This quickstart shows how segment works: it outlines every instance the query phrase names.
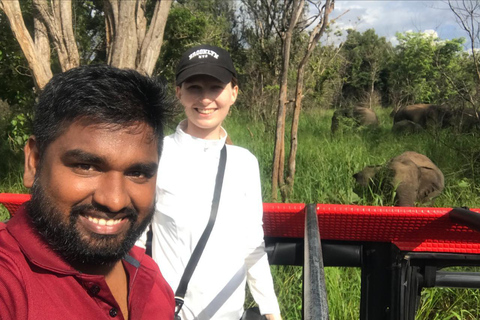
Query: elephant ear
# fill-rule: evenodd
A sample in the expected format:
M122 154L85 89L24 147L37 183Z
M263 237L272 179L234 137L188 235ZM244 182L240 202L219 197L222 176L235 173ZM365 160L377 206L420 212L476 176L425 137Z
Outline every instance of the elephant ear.
M426 167L420 167L421 176L420 180L420 184L418 192L418 202L426 202L430 201L437 196L442 192L444 187L443 176L439 171L434 168Z

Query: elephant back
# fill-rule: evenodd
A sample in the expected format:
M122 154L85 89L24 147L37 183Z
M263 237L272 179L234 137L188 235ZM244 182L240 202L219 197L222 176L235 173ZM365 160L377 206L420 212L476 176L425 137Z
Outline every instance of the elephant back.
M408 120L418 124L425 128L426 124L426 112L433 104L416 104L412 105L402 106L394 115L394 124L403 120Z
M372 126L376 126L380 123L376 114L373 109L362 107L355 107L353 110L353 114L359 125Z

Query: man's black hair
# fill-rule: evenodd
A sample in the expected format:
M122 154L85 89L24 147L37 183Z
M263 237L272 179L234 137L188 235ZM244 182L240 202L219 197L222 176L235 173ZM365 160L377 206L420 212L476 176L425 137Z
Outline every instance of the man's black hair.
M75 68L54 76L44 88L35 107L33 130L41 157L48 145L61 135L73 122L80 120L87 124L108 124L123 126L134 125L138 123L145 123L153 129L158 142L158 151L161 152L164 126L167 118L171 111L172 101L168 98L166 84L132 70L120 69L106 65L92 65Z

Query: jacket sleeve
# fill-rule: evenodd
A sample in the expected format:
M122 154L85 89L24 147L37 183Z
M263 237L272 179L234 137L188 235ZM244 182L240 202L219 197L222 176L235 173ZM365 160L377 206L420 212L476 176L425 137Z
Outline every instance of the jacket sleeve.
M253 297L259 306L261 314L280 314L279 307L274 289L272 277L265 248L263 226L263 208L258 160L252 155L252 160L249 166L245 172L249 174L247 175L245 193L246 199L245 203L247 207L245 210L246 216L251 220L247 222L246 237L244 238L248 240L246 257L245 261L247 266L247 282Z

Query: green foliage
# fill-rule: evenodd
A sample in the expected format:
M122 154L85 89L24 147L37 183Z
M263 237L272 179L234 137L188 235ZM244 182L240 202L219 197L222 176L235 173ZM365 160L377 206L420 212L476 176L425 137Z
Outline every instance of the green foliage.
M231 16L233 11L232 1L207 0L197 1L187 1L183 0L173 4L169 14L164 33L164 38L161 52L161 56L157 64L157 71L170 81L174 80L175 67L184 51L193 46L200 44L208 44L229 48L233 26Z
M389 82L392 100L399 99L404 101L408 104L419 103L440 103L450 100L454 94L458 94L451 78L457 78L460 66L459 61L463 47L462 46L464 39L442 40L430 34L422 33L406 32L405 34L397 33L397 37L399 44L395 49L396 53L395 57L391 64Z
M33 102L34 96L34 85L32 77L30 75L28 64L22 52L18 43L15 39L5 14L0 9L0 95L0 99L5 101L12 106L16 105L20 108L24 108L28 106ZM28 16L28 5L26 5L27 10L24 14Z
M362 33L349 28L347 38L342 48L342 54L346 61L345 80L343 88L343 93L347 99L354 100L370 95L376 90L381 91L385 96L385 85L380 76L383 71L387 68L387 64L393 55L393 49L390 43L388 43L384 37L379 37L372 28Z
M16 152L22 150L32 132L32 122L30 114L19 113L13 117L7 130L8 139L11 149Z
M74 24L73 28L75 33L75 37L82 64L105 63L106 61L106 42L105 21L105 17L103 13L103 2L98 0L91 1L72 1L72 9L74 13ZM153 13L153 7L147 11ZM152 1L146 1L149 3Z

